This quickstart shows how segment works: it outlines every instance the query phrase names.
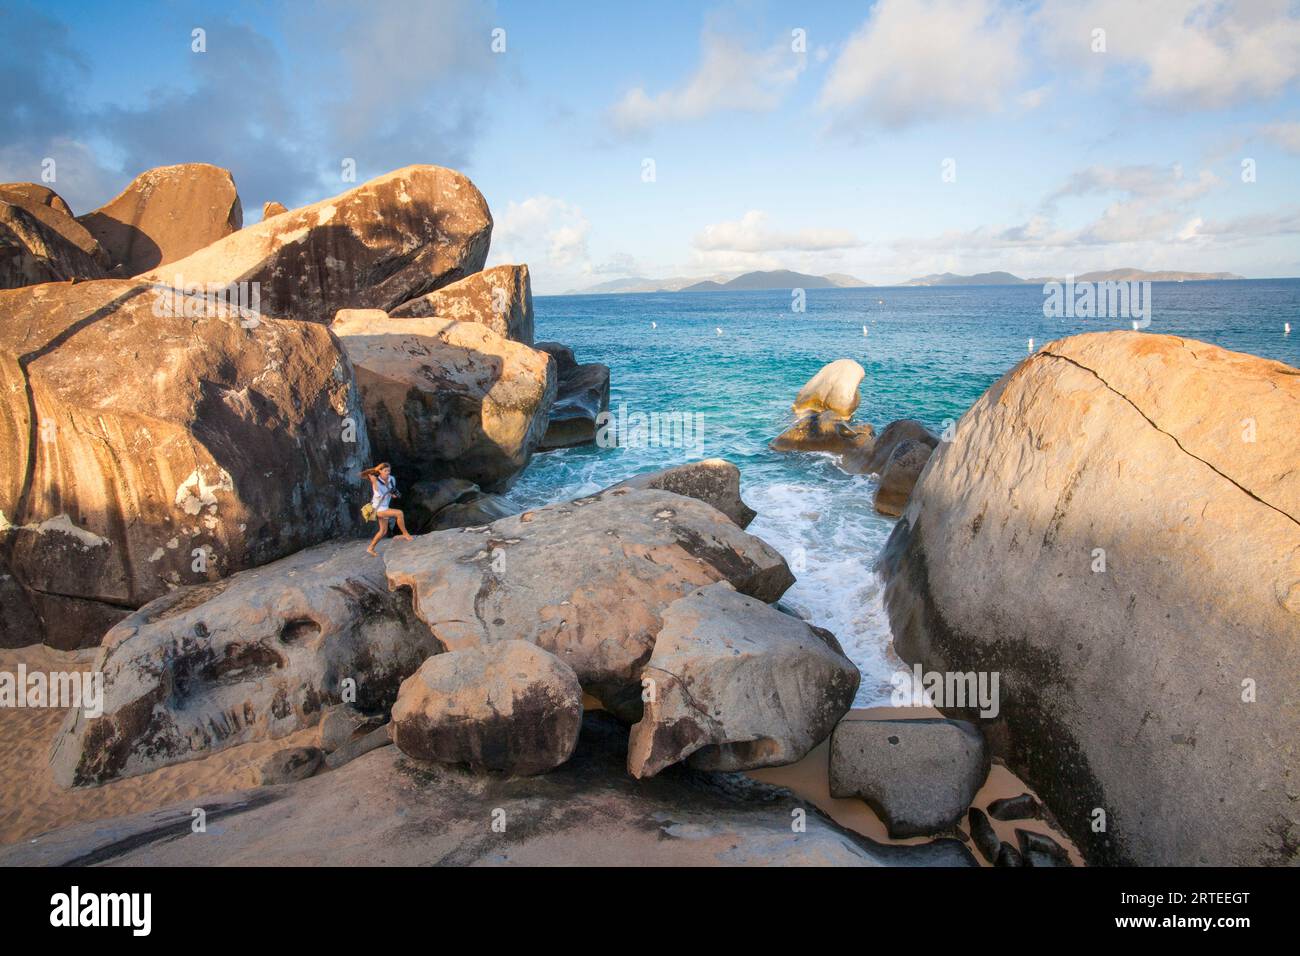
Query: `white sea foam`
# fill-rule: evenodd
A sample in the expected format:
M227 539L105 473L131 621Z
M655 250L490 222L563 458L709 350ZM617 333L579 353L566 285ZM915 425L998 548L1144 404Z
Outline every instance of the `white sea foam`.
M864 675L854 706L887 705L891 689L890 676L905 666L892 650L889 625L883 602L883 583L872 568L893 524L875 515L872 501L875 484L870 478L858 477L845 481L757 481L744 487L744 497L759 514L748 530L778 549L791 564L797 579L781 602L807 620L834 633L848 656Z
M782 598L782 604L806 620L835 634L845 653L864 674L854 706L889 704L892 674L907 668L892 651L890 630L883 602L883 582L871 569L894 524L874 512L875 480L864 476L845 477L829 456L810 456L773 456L771 461L742 468L742 496L759 514L748 529L783 554L798 579ZM673 464L637 454L611 459L575 451L548 452L545 473L534 465L511 491L510 498L524 508L590 495L631 475ZM801 474L792 478L791 468L798 466Z

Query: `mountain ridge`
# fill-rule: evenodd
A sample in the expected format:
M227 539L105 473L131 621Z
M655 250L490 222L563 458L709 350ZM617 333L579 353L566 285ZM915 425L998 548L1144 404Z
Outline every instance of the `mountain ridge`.
M869 283L843 273L832 273L820 276L787 270L760 270L738 274L716 274L712 276L684 278L680 277L658 280L636 277L612 280L581 289L569 290L568 294L623 294L639 292L720 291L767 290L800 288L846 288L869 287Z
M701 277L673 277L658 279L637 276L616 279L579 289L571 289L563 294L572 295L767 290L790 289L863 288L882 287L843 273L816 275L787 270L760 270L737 275L722 273ZM1072 277L1074 282L1139 281L1171 282L1192 281L1224 281L1243 280L1243 276L1228 272L1196 272L1173 270L1150 271L1133 268L1120 268L1082 273ZM1005 270L971 274L939 273L913 278L897 285L905 287L1026 285L1041 285L1051 282L1066 282L1066 276L1021 278Z

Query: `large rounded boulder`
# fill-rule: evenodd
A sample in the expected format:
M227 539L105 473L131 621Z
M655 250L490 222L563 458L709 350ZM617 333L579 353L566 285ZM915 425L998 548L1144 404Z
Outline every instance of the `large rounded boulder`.
M153 168L141 174L108 204L77 219L107 252L113 276L130 277L180 259L241 229L243 209L230 171L202 162Z
M555 362L546 354L498 334L484 323L442 318L392 318L380 310L341 310L331 325L353 365L375 453L403 473L460 478L488 487L504 487L524 468L546 431L549 411L557 390Z
M53 283L0 292L0 448L0 560L8 597L0 637L8 645L42 641L64 648L95 645L112 622L175 587L207 581L272 560L359 527L357 473L370 456L364 417L348 361L328 329L313 323L268 319L248 321L224 308L193 315L172 315L177 292L125 279L78 283Z
M1293 367L1181 338L1130 332L1084 334L1048 344L992 386L957 424L953 441L938 446L887 546L881 565L896 648L904 659L938 672L992 671L1001 674L1000 714L990 736L1008 763L1037 790L1091 862L1154 865L1295 864L1300 857L1300 804L1296 803L1300 729L1300 431L1300 373Z
M628 771L636 778L650 777L670 765L684 760L699 770L736 771L795 763L829 735L852 704L861 676L831 633L810 625L763 602L742 594L723 581L692 591L665 609L653 653L641 674L645 705L642 719L632 728L628 749Z
M399 750L416 759L521 775L542 773L568 761L577 744L583 714L582 689L571 667L534 644L514 639L433 656L402 684L392 711L392 737Z
M408 301L389 311L396 318L432 317L484 324L503 337L532 347L534 341L534 314L529 271L527 265L500 265L474 274L434 291Z
M637 475L611 487L618 488L655 489L668 491L707 503L725 514L742 529L748 527L757 513L742 500L740 488L740 469L731 462L717 458L711 458Z
M859 386L865 375L865 371L859 363L851 359L839 359L824 366L800 389L793 404L794 413L827 411L846 419L852 416L860 401Z
M332 705L350 703L362 714L384 715L393 706L402 682L440 648L429 629L413 615L409 594L389 591L382 563L366 554L364 541L331 542L212 584L178 589L128 616L106 636L94 668L103 678L102 714L69 712L51 759L55 779L64 786L95 785L208 755L239 744L275 739L317 724Z
M468 178L451 169L422 165L402 168L371 180L337 196L270 217L145 274L142 278L160 283L211 286L245 283L257 290L259 315L289 317L328 324L340 308L389 309L482 270L486 259L493 221L483 196Z

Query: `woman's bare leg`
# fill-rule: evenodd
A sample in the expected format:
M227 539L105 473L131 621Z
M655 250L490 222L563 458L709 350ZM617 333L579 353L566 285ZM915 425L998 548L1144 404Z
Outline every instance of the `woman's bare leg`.
M377 513L383 519L394 519L398 526L401 536L406 540L413 540L406 528L404 522L404 515L401 510L388 508Z
M378 524L378 530L372 539L367 549L368 554L378 556L375 550L376 544L386 535L388 523L385 517L379 517Z

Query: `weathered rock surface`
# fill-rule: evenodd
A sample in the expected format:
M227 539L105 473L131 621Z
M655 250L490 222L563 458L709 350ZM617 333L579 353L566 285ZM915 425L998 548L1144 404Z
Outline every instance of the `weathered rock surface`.
M326 754L333 753L348 744L364 729L373 729L373 725L379 718L375 715L367 715L349 703L324 706L318 727L319 737L319 748Z
M624 770L627 732L613 718L598 712L587 715L575 757L548 774L529 777L482 776L463 769L415 761L390 746L364 755L346 766L288 786L264 788L204 799L209 827L219 821L221 837L192 833L193 800L162 810L64 828L0 850L2 865L265 865L276 866L559 865L620 866L717 865L972 866L975 861L959 843L948 839L921 846L881 845L844 830L787 791L731 774L705 774L674 767L652 780L633 781ZM806 832L794 833L790 822L796 809L806 811ZM491 824L503 818L504 833Z
M895 449L904 441L915 441L926 445L932 449L939 444L939 439L918 421L910 419L892 421L881 431L872 444L862 446L845 455L844 468L852 473L882 475Z
M237 314L164 315L170 294L126 279L0 290L0 448L0 563L17 581L47 643L63 648L95 645L112 622L177 585L203 582L278 558L358 527L356 473L370 455L361 407L345 356L328 330L312 323L266 320L247 328ZM359 425L351 442L343 424L350 418ZM29 632L24 644L42 638Z
M627 769L636 778L653 776L667 766L686 759L696 769L731 771L783 765L799 760L828 735L851 706L861 675L828 631L811 626L756 599L737 593L727 582L720 582L699 589L666 607L651 658L641 673L645 715L631 730Z
M230 171L201 162L154 168L141 174L108 204L77 219L108 253L112 274L122 278L132 277L183 258L239 230L242 226L242 207Z
M106 274L104 267L105 256L98 244L73 218L54 207L36 202L23 203L7 200L0 192L0 289L11 289L48 282L103 278Z
M1004 867L1015 868L1024 866L1024 862L1018 850L1010 843L1002 841L998 852L993 864L998 867Z
M891 538L881 563L896 649L904 659L937 671L999 670L1001 757L1037 792L1089 862L1152 865L1295 864L1300 852L1300 814L1294 772L1300 740L1300 658L1300 430L1300 374L1292 367L1185 339L1144 333L1112 332L1081 335L1047 344L996 383L957 424L953 442L940 445ZM1092 811L1107 810L1107 832L1092 832Z
M399 503L403 511L408 529L414 534L423 534L434 530L434 520L436 515L450 505L478 496L480 492L477 484L463 479L453 478L428 479L417 482L404 491Z
M881 475L874 500L874 508L879 513L895 517L901 514L922 472L932 453L932 447L922 442L908 439L897 443Z
M844 419L850 418L860 403L859 385L865 376L865 371L859 363L850 359L839 359L828 364L816 373L800 390L793 404L793 410L798 414L809 412L830 412Z
M988 807L989 816L1002 821L1037 818L1042 818L1044 814L1042 805L1030 794L1026 793L1014 797L1000 798L991 802Z
M910 720L845 720L836 725L830 744L830 794L836 798L861 797L879 813L892 838L905 838L942 832L954 828L970 806L972 799L988 775L991 761L980 730L969 722L937 719Z
M740 469L724 459L713 458L690 463L636 476L611 487L614 488L657 489L697 499L713 506L726 515L742 529L747 527L757 513L742 500L740 494Z
M325 764L328 770L336 770L369 752L392 745L392 733L391 722L386 722L359 737L355 737L332 752L325 759Z
M744 533L714 507L665 491L618 489L502 519L483 529L461 529L424 536L385 553L390 585L413 590L416 610L447 649L454 650L502 640L524 639L547 650L572 666L585 690L628 721L640 719L641 669L648 660L666 607L694 589L723 579L759 601L775 601L794 581L781 555L760 540Z
M29 209L34 205L47 206L69 217L73 217L73 212L66 202L53 190L41 184L29 183L8 183L0 184L0 201L4 201Z
M996 865L1001 851L1001 842L987 816L984 812L975 807L970 807L967 814L969 831L973 842L979 850L981 855L990 863Z
M484 324L500 336L532 347L534 337L533 305L528 267L524 265L501 265L474 274L434 291L407 301L388 312L395 318L431 317Z
M540 647L524 641L499 641L479 647L470 647L429 658L401 687L392 711L393 743L410 757L439 763L464 764L473 769L525 775L547 772L568 760L576 747L583 713L582 690L572 668Z
M432 530L438 531L458 528L484 526L505 517L518 514L521 510L506 499L498 495L474 493L459 501L446 506L435 515L432 522Z
M388 309L481 270L486 258L493 223L484 198L468 179L456 171L434 166L410 166L373 179L341 195L284 213L245 228L143 277L161 283L177 282L224 285L236 282L258 283L260 313L265 316L288 317L328 324L339 309L362 308Z
M237 744L280 737L318 723L323 707L341 702L353 690L357 709L367 713L383 712L393 705L400 683L439 648L428 628L413 615L407 594L389 591L381 563L365 555L364 541L330 543L208 585L178 589L129 616L107 635L95 665L104 675L104 712L95 719L71 711L50 760L56 779L64 786L92 785L206 755Z
M397 473L413 473L428 477L458 477L489 487L504 487L526 464L546 429L548 413L556 391L555 365L548 355L502 337L483 324L437 318L392 318L379 310L343 310L330 326L341 342L354 368L375 455L392 463Z
M263 218L264 220L288 211L284 205L276 201L266 201L263 207Z
M264 786L291 783L311 777L324 765L324 751L316 747L298 747L277 751L266 758L258 769L259 782Z
M875 443L874 427L865 423L855 424L846 421L833 411L807 413L770 443L772 450L780 451L830 452L844 457L853 456L864 456Z
M578 364L570 347L554 342L537 343L537 348L550 354L557 363L557 397L551 409L548 427L538 450L550 450L594 443L597 437L599 417L608 410L610 387L610 372L608 367L599 363Z
M1015 832L1019 846L1019 851L1023 866L1034 867L1071 867L1067 850L1049 836L1017 827Z

